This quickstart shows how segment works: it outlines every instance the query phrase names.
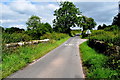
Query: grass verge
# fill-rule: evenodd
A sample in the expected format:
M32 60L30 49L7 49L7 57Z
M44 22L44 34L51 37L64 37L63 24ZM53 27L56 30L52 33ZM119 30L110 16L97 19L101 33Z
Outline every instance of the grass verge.
M82 58L83 64L83 68L85 69L84 73L85 71L86 78L115 78L113 77L118 74L117 73L115 70L111 70L106 64L106 63L108 59L108 57L102 54L100 54L86 44L88 43L86 42L82 43L80 46L80 50Z
M50 51L57 47L64 42L70 38L68 37L65 38L60 40L53 43L54 42L42 43L41 43L37 45L26 46L20 47L14 52L12 54L6 53L8 54L4 53L3 52L2 59L2 64L0 64L0 67L2 67L2 78L4 78L8 76L16 71L18 71L20 69L24 67L29 63L33 62L33 60L37 59L43 56Z

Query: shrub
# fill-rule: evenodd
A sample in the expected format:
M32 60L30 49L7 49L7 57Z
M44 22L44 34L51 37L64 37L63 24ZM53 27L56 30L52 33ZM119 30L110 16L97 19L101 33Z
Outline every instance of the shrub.
M40 36L40 39L44 39L48 38L49 39L58 40L62 39L66 37L68 37L68 35L67 34L59 33L48 33L44 34L41 38Z
M22 33L12 33L14 34L3 33L2 36L3 41L1 42L6 43L18 42L23 41L28 41L32 39L29 35Z
M89 42L89 46L95 48L95 49L103 54L108 56L109 58L107 62L108 67L112 69L113 70L117 71L119 73L117 74L116 74L112 77L119 78L120 78L120 72L119 74L120 70L120 48L119 50L120 46L119 48L120 44L120 33L118 28L117 30L117 26L114 26L110 27L104 29L106 30L100 30L92 31L91 37ZM107 71L105 70L104 70L102 71ZM106 74L108 74L107 72Z
M117 31L119 27L115 25L107 27L103 30L108 31Z
M115 70L113 70L110 68L109 67L107 64L107 62L109 59L109 57L99 53L95 51L95 50L88 46L87 42L85 42L80 45L80 49L82 54L81 54L83 62L84 67L87 67L87 73L86 74L87 78L116 78L120 75L118 75L119 72Z
M120 45L119 42L120 44L120 38L118 34L120 33L120 32L118 33L111 32L109 31L99 30L96 30L92 31L92 33L90 37L90 39L102 41L109 43L112 43L116 45Z

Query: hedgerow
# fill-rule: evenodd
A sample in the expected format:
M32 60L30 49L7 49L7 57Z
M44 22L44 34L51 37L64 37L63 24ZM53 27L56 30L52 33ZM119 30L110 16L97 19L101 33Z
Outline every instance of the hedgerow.
M120 35L119 37L120 32L119 32L116 30L117 33L110 31L99 30L95 30L91 32L93 33L90 35L90 39L92 39L102 41L109 43L111 43L115 45L120 45L119 42L120 44Z
M105 55L108 56L108 59L105 65L111 69L116 71L118 73L113 77L116 78L120 78L120 31L118 27L119 26L111 26L109 27L108 27L102 30L93 30L91 36L90 34L89 46L93 48L97 51L100 52Z
M2 42L5 43L11 43L23 41L30 41L32 39L29 35L22 33L11 33L13 34L6 33L2 33Z

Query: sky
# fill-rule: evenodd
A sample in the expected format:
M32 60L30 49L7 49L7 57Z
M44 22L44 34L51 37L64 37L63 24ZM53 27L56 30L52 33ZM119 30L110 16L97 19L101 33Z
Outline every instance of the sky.
M33 15L39 16L41 18L41 22L45 23L47 22L52 25L53 24L52 22L55 17L53 14L56 9L59 9L59 2L60 0L42 0L4 0L0 2L0 13L3 13L0 16L0 25L6 28L13 27L17 27L21 28L26 29L27 26L26 23L28 19L29 18ZM105 24L109 25L111 24L114 17L115 16L117 15L118 11L118 1L116 0L112 1L114 0L100 0L94 1L96 0L92 0L92 2L88 0L70 0L71 1L75 4L77 8L79 8L83 15L94 18L95 22L96 20L97 25L100 25ZM65 0L61 0L63 1Z

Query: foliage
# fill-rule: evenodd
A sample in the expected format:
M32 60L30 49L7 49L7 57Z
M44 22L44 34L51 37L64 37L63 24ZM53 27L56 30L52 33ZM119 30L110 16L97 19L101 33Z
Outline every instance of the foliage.
M101 30L93 30L91 35L90 38L91 39L102 41L109 43L116 44L114 45L119 45L120 41L119 33L120 34L118 31L118 30L114 32Z
M112 26L107 26L107 27L103 29L106 31L113 31L111 32L115 31L113 32L118 32L119 28L117 25L110 25Z
M50 24L48 23L44 23L43 26L44 24L44 28L48 29L47 30L46 32L48 32L52 33L53 31L53 30Z
M103 24L103 26L99 25L98 28L98 30L101 30L107 28L105 27L109 27L105 25L107 24Z
M108 57L103 55L104 54L97 53L94 49L90 48L87 44L87 42L84 42L84 43L80 45L80 50L82 54L80 55L82 55L83 65L85 67L87 67L87 71L88 71L86 74L87 78L115 78L115 76L118 76L118 72L115 70L111 70L113 69L108 68L107 64L106 66L108 59Z
M69 33L70 35L70 27L75 26L75 25L77 21L77 15L80 15L80 12L78 8L76 8L76 7L72 2L64 1L66 2L61 2L60 4L60 8L54 11L55 12L54 16L56 16L56 20L55 18L53 22L54 24L54 29L56 32Z
M72 36L74 36L81 33L83 32L80 30L72 30L71 33Z
M27 28L29 29L27 30L31 29L29 30L33 29L37 29L38 28L40 23L41 23L40 18L38 16L34 16L34 15L30 17L26 23L28 26Z
M109 58L108 64L112 69L117 70L120 72L120 53L119 54L117 53L113 53L115 54L111 54ZM119 74L119 79L120 77L120 73Z
M69 36L67 34L59 33L47 33L45 34L39 38L42 39L46 39L49 38L47 39L58 40L62 39Z
M7 28L6 27L5 32L10 34L15 33L21 33L26 30L22 29L20 29L16 27L10 27L12 28Z
M86 34L86 30L89 30L87 29L92 30L96 25L96 23L93 18L89 18L85 16L80 16L79 18L78 16L78 21L77 25L81 27L82 27L83 31L82 29L82 38L84 38L88 36L88 34Z
M118 13L118 15L114 17L112 25L116 25L119 26L119 30L120 28L120 13Z
M85 16L80 16L82 17L78 17L78 24L77 25L83 28L83 32L84 31L88 29L90 30L96 26L96 23L93 18L89 18Z
M10 34L6 33L2 33L2 40L3 38L2 42L5 43L11 43L23 41L28 41L32 39L29 35L22 33L14 33Z
M62 39L58 41L54 42L42 43L37 44L39 45L33 45L18 47L18 48L14 50L13 48L12 51L4 50L2 57L2 66L0 62L0 67L2 67L2 78L4 78L16 71L22 68L27 65L27 64L32 62L32 61L41 57L47 53L51 50L55 48L65 41L70 37L68 36L66 37L65 37Z
M1 26L0 27L0 32L4 32L5 29Z
M34 39L39 39L39 37L48 32L52 33L53 31L53 30L50 24L48 23L41 23L40 18L37 16L31 16L26 23L28 26L27 28L29 29L25 32L32 37Z
M120 44L120 37L119 33L120 35L119 27L115 25L110 26L103 29L105 30L96 30L92 31L92 33L90 39L90 43L88 43L92 45L90 46L94 48L98 51L103 53L102 54L106 55L108 56L108 60L107 63L108 67L110 67L112 69L117 71L118 72L117 76L113 76L116 78L120 78L120 65L119 67L120 63L120 48L119 50L120 46L119 48ZM95 41L93 40L103 41L104 43L105 44L101 43L104 45L98 45L100 44L93 45L96 43L91 41Z
M47 33L52 33L53 31L53 30L50 25L51 24L46 23L44 24L43 22L42 25L41 23L37 29L29 30L26 31L26 34L30 35L33 39L38 39L42 36Z
M82 33L81 38L86 39L88 39L89 38L89 34L86 34L86 31L88 30L86 30L82 31Z

